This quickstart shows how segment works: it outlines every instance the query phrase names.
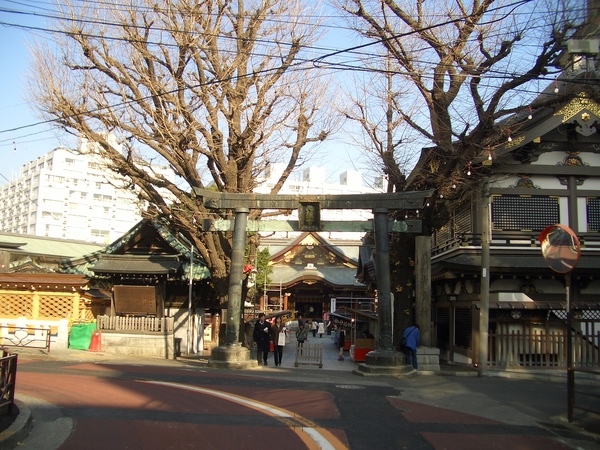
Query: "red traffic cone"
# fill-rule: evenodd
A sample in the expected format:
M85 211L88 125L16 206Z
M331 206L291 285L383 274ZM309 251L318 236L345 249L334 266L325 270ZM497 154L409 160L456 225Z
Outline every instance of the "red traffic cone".
M101 332L97 330L93 333L92 337L89 350L91 351L95 351L96 352L101 351Z

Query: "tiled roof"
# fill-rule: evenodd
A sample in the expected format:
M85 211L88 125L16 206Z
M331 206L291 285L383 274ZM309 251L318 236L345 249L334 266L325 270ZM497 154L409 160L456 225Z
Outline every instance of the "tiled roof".
M5 250L15 254L19 253L37 256L45 256L49 258L54 257L58 259L73 258L77 258L90 253L101 250L103 247L98 244L72 240L67 240L28 235L5 233L0 233L0 250Z

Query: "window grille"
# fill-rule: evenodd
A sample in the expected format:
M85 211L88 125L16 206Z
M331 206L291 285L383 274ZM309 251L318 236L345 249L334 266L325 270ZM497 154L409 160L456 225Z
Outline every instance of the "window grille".
M457 307L455 310L455 345L462 348L469 349L471 348L472 322L472 312L470 307Z
M587 198L587 214L588 232L596 232L600 231L600 198L596 197L594 198Z
M436 311L436 325L438 346L447 343L448 343L449 332L450 328L450 309L446 307L438 307Z
M456 233L472 233L471 222L471 209L469 204L461 209L456 211L455 218L455 229Z
M436 243L437 245L441 245L449 241L451 237L450 228L447 224L442 227L436 232Z
M492 221L494 230L521 231L541 231L547 227L560 222L559 205L559 201L557 197L542 196L528 196L501 195L492 197Z

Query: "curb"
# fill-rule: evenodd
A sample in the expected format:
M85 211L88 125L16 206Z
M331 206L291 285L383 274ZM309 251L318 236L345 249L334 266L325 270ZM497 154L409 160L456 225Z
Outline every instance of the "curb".
M24 403L15 399L14 402L18 410L17 416L15 420L8 429L0 433L0 450L10 450L16 448L29 434L33 428L33 424L31 412L28 406Z

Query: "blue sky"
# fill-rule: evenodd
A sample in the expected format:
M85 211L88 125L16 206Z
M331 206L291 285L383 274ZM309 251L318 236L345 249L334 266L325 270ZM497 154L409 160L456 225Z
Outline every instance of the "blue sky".
M2 69L0 73L0 153L2 157L2 163L0 167L0 184L5 184L6 178L13 179L22 165L50 151L59 145L59 141L56 137L56 133L47 125L41 126L29 126L40 122L31 109L24 97L25 91L25 75L29 61L29 56L26 45L26 40L33 38L32 32L15 27L0 24L0 58ZM17 16L0 11L0 22L24 25L36 25L35 21L30 18ZM29 127L14 131L6 131L25 126Z
M26 75L30 60L27 44L44 35L41 31L20 28L19 26L38 27L45 27L44 20L29 15L17 14L0 10L0 58L2 70L0 72L0 153L4 159L0 169L0 186L18 177L20 168L27 163L65 143L68 138L72 143L72 137L53 129L49 124L44 124L26 99ZM329 182L336 182L343 171L350 170L359 170L352 163L358 159L355 151L337 139L326 145L326 149L308 165L321 165L325 167ZM32 11L30 7L21 7L16 3L0 1L0 8L5 9L25 10ZM345 44L353 44L347 39L343 39Z

